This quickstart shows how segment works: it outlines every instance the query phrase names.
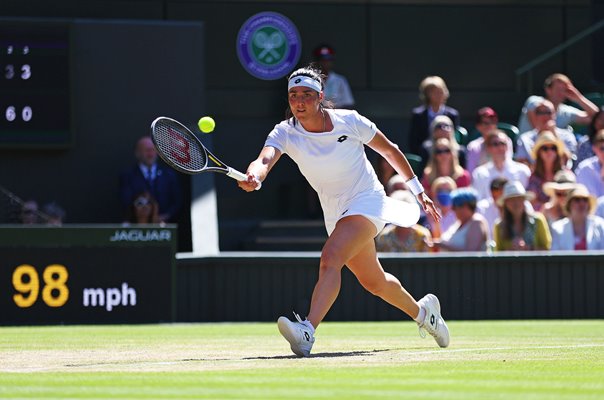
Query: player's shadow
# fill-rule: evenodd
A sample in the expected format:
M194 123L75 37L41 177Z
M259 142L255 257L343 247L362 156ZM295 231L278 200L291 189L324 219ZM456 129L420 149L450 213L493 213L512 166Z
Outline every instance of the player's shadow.
M375 349L373 350L367 350L344 352L327 352L311 354L309 358L327 358L346 357L350 357L371 356L379 353L391 351L390 349L383 349L379 350ZM245 357L241 360L267 360L290 359L295 359L301 357L294 355L285 355L283 356L269 356L249 357Z

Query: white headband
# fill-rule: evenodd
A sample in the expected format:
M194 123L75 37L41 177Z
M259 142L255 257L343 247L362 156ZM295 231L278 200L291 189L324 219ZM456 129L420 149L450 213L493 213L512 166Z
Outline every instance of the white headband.
M298 75L290 79L288 83L288 91L293 87L300 86L307 87L321 93L321 84L314 79L310 77L302 75Z

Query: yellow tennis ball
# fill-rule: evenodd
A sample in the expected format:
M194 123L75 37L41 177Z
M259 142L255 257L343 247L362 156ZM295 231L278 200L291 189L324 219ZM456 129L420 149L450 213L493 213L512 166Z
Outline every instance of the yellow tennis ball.
M215 128L215 123L214 119L208 116L203 116L198 122L198 126L201 131L205 133L211 133Z

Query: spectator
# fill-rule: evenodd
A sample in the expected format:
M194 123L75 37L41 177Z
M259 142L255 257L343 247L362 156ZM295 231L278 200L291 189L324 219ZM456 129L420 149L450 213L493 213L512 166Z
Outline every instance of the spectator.
M391 224L389 224L380 232L376 238L376 243L377 251L384 252L425 252L429 250L427 244L431 239L430 231L424 227L418 224L408 227L402 227ZM413 204L417 202L414 195L409 190L396 190L389 196L395 199Z
M324 91L325 99L332 102L335 108L345 108L350 109L354 106L355 102L351 89L347 80L344 76L333 71L333 67L335 59L335 50L330 45L322 44L314 49L313 54L314 60L319 64L322 71L326 77Z
M459 165L464 166L465 164L465 148L457 143L455 136L455 129L453 123L449 117L442 115L440 115L435 117L430 125L430 138L424 141L419 154L422 158L423 164L420 170L424 169L432 152L432 148L436 140L443 138L448 139L453 151L457 156Z
M499 222L496 223L494 231L495 246L495 250L500 251L513 250L517 251L522 250L549 250L551 243L551 236L546 219L543 215L538 212L531 213L525 206L525 200L532 200L532 194L526 192L521 182L517 181L510 181L504 187L502 196L498 200L498 205L502 207L502 216Z
M429 138L431 133L429 129L435 117L440 115L449 117L455 127L460 127L460 121L459 112L455 109L445 105L450 95L445 81L440 76L428 76L420 83L419 90L419 97L423 104L419 107L413 109L410 126L409 136L409 148L412 153L416 154L420 154L423 142Z
M604 196L597 198L597 204L595 214L596 215L604 219Z
M587 134L582 136L578 141L577 158L576 163L577 165L582 161L586 159L595 155L592 148L592 144L595 134L600 130L604 129L604 105L599 110L594 116L591 122L588 127Z
M534 129L520 134L517 140L517 145L515 157L516 161L525 163L532 166L534 162L532 155L532 149L540 132L545 131L554 132L564 143L566 147L565 153L570 154L575 154L577 145L575 137L573 133L566 129L559 128L555 126L555 111L554 106L549 100L543 100L535 106L535 116Z
M521 115L518 122L518 128L520 133L526 132L531 130L535 128L535 124L536 118L535 109L544 99L542 96L532 95L527 98L521 111Z
M552 182L546 182L543 186L543 190L550 200L544 204L542 211L550 226L556 221L564 218L565 214L563 208L567 195L576 185L576 178L573 172L568 170L562 169L556 173Z
M472 173L476 167L490 161L490 158L485 143L488 134L497 129L497 125L499 121L497 113L490 107L484 107L479 109L476 116L475 128L480 134L481 136L469 142L466 149L466 168L470 174ZM507 149L509 158L513 158L513 144L511 139L507 136Z
M597 131L594 137L592 146L595 156L586 159L578 165L576 171L577 182L585 185L590 193L595 196L598 197L604 196L604 129Z
M426 217L425 222L430 230L433 238L440 238L441 234L445 231L456 221L456 217L452 209L452 205L451 192L458 188L455 182L452 178L444 176L435 179L431 187L431 191L435 196L433 199L436 208L440 211L441 215L440 221L436 221L428 215Z
M159 216L159 207L157 202L149 192L145 191L137 195L129 208L124 225L135 224L158 224L162 222Z
M536 160L534 169L528 181L527 190L533 194L534 198L532 204L535 210L540 211L543 205L549 200L549 196L544 192L543 187L544 183L553 181L556 173L564 168L564 161L565 157L564 150L564 144L557 138L553 132L545 131L539 135L532 152L532 158Z
M497 200L502 196L504 185L509 181L504 177L497 177L490 182L490 190L491 196L487 198L482 199L477 202L477 212L483 216L487 222L489 229L489 239L493 239L493 230L496 222L501 216L500 208L497 203Z
M507 142L507 136L503 131L496 130L488 135L486 141L487 151L491 157L490 161L476 168L472 175L472 185L478 192L479 199L484 199L490 197L490 184L492 180L498 177L504 177L510 181L519 181L524 186L526 186L531 173L530 168L521 163L512 160L508 155Z
M182 199L182 195L178 177L174 171L159 164L157 158L157 153L153 143L149 136L144 136L138 140L135 149L135 155L137 162L134 166L123 172L120 178L120 199L125 213L127 213L133 202L136 198L137 194L147 191L156 199L159 205L159 219L163 222L177 222L179 212L181 207Z
M65 210L58 204L55 202L50 202L43 207L43 211L46 216L46 224L50 226L55 226L59 227L63 224L66 214Z
M571 124L584 125L589 124L593 116L597 112L598 107L590 101L575 87L567 76L559 73L555 73L547 77L544 83L544 90L546 97L553 105L556 116L555 122L557 127L572 130ZM526 129L528 124L525 115L521 114L519 124L519 128ZM564 103L568 101L571 101L579 105L583 110L577 108ZM525 130L520 130L520 132L525 132Z
M452 143L448 138L438 138L432 148L429 160L423 174L422 185L426 188L430 188L435 179L442 176L448 176L454 179L458 188L470 186L471 180L471 176L459 163L458 159L457 146ZM428 192L429 197L433 198L433 193Z
M584 185L579 184L569 192L564 207L567 217L552 224L552 250L604 250L604 219L597 216L593 215L596 205L596 200L588 191Z
M25 225L29 225L38 224L40 221L39 214L39 210L38 203L34 200L30 200L25 201L22 205L20 215L20 219L21 223Z
M477 198L476 192L470 188L455 189L451 194L452 202L452 207L456 217L455 223L446 230L442 235L440 239L433 239L433 245L445 251L485 251L488 234L488 225L484 217L476 212Z

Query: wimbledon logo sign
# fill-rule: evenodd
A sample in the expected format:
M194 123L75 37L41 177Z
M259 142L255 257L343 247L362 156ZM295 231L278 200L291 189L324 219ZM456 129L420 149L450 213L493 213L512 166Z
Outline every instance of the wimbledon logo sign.
M237 38L237 51L240 62L246 71L255 77L265 80L273 80L281 78L293 70L299 60L301 51L301 42L297 27L286 17L276 12L262 12L251 17L242 25Z

